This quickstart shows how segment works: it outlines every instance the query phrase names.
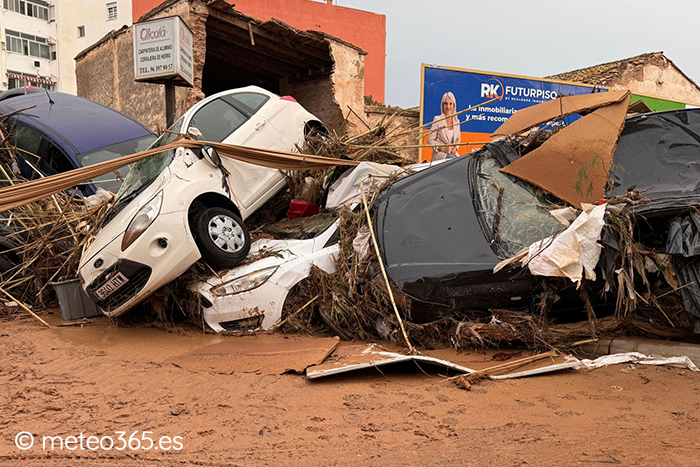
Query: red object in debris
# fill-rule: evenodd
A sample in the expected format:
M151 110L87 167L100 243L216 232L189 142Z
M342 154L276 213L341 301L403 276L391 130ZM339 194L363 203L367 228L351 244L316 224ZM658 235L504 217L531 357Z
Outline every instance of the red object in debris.
M292 219L304 217L309 217L319 213L319 206L314 202L293 199L290 204L290 207L287 213L288 218Z
M597 203L596 201L596 205L599 206L604 204L608 202L608 200L604 198L601 198Z

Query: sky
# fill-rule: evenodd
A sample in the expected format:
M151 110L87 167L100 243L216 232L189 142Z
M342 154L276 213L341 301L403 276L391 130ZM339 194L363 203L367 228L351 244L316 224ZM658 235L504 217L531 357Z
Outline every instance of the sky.
M502 0L498 1L472 0L334 0L335 4L386 15L386 82L385 103L406 108L419 105L421 63L537 77L542 77L630 57L644 53L661 51L693 80L700 81L700 2L692 0L577 0Z

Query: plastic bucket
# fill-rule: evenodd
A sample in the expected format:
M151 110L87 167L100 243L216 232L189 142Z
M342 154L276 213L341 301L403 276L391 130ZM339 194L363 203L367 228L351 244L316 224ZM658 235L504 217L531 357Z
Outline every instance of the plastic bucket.
M97 306L86 294L80 285L79 278L55 282L50 282L56 292L63 320L68 321L86 318L102 316L102 312Z

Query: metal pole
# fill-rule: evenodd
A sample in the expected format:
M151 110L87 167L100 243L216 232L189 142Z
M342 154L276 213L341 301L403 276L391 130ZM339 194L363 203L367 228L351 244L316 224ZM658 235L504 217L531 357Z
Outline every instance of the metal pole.
M175 119L175 86L171 83L165 83L165 98L166 116L167 126L168 128L174 123Z

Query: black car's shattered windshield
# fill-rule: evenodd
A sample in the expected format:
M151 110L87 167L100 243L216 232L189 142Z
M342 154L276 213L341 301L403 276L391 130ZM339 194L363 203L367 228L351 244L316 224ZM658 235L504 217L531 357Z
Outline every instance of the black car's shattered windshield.
M561 231L563 227L548 211L556 207L543 197L539 196L531 185L517 181L512 177L499 171L502 166L485 150L476 161L475 196L477 212L485 229L487 239L492 240L497 255L504 259L514 256L517 252L535 242Z

